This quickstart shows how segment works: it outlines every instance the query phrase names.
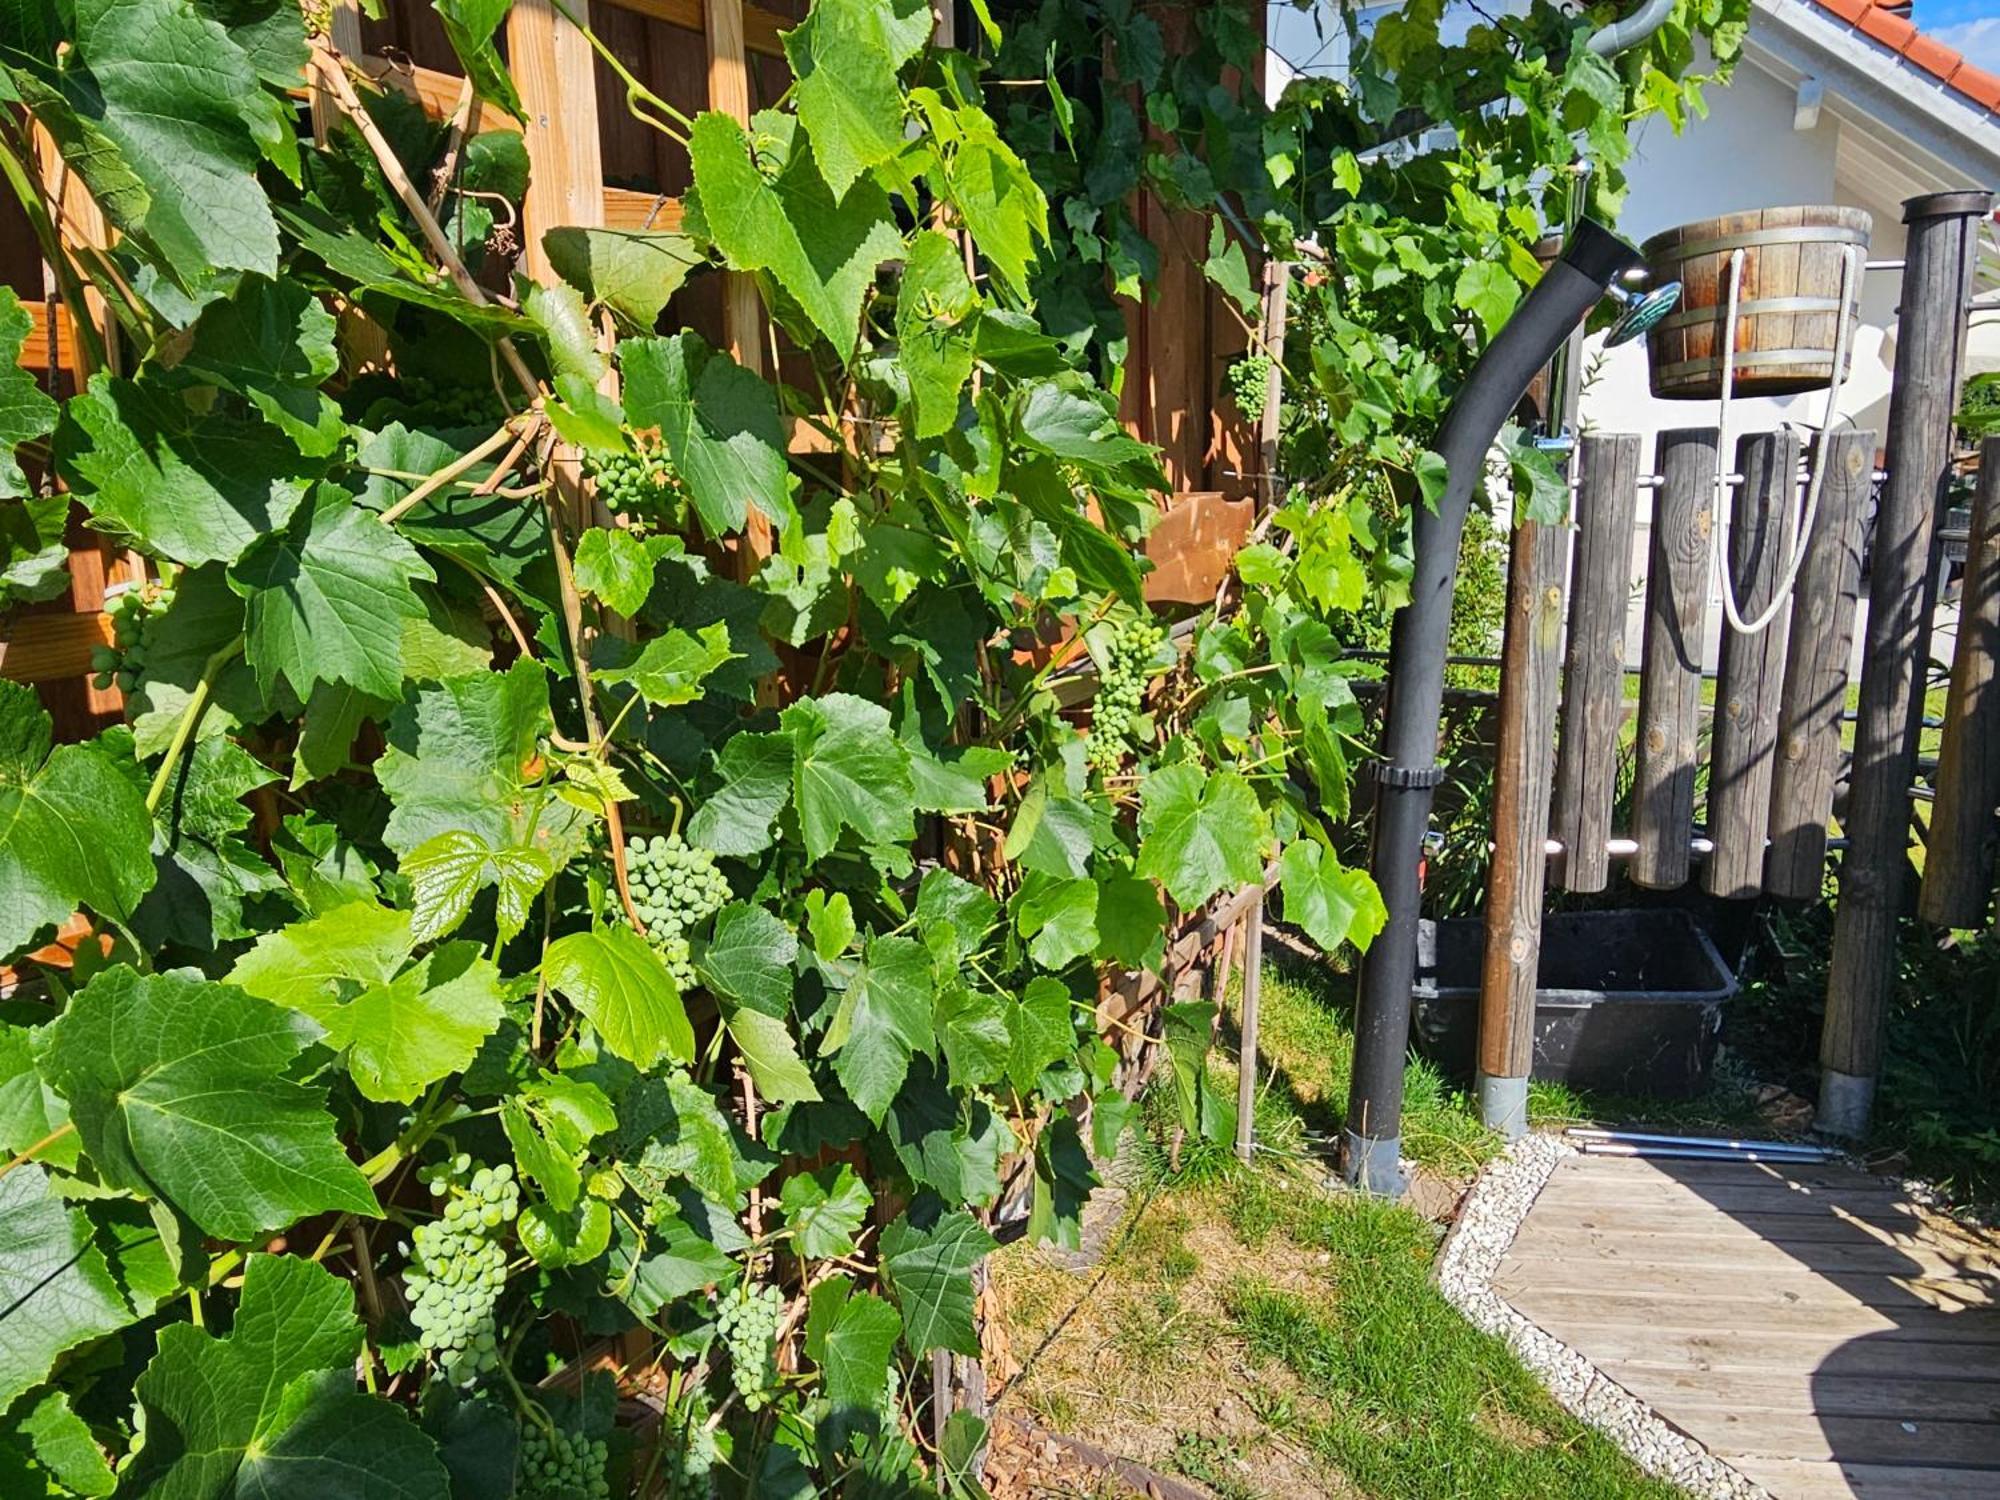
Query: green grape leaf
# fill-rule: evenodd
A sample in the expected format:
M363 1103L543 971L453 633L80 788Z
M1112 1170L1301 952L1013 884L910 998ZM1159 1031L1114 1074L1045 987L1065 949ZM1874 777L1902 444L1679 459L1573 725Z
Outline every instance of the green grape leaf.
M753 905L732 902L716 914L710 940L696 966L702 980L712 992L780 1019L788 1013L794 984L792 966L798 955L797 935L769 910Z
M673 1117L657 1131L641 1155L640 1166L647 1171L685 1177L704 1197L719 1203L735 1203L739 1191L738 1154L729 1119L723 1114L712 1095L678 1070L667 1077L667 1093Z
M1029 268L1035 259L1037 243L1048 241L1047 199L1023 160L1000 137L991 118L979 107L953 108L934 92L921 100L937 156L937 167L929 174L942 195L960 211L982 256L1001 287L1017 298L1027 295Z
M896 325L901 364L909 379L915 414L913 429L918 438L936 437L951 429L957 419L960 393L970 374L974 358L970 320L980 301L967 275L959 244L935 230L923 230L913 239L898 298Z
M833 848L842 827L851 827L869 844L905 843L913 834L914 789L905 748L893 733L887 708L849 694L833 694L790 704L780 715L781 728L791 737L794 753L793 790L808 861L817 861Z
M612 1218L608 1205L600 1199L585 1195L567 1212L559 1212L547 1203L533 1203L523 1210L516 1223L521 1243L538 1265L551 1269L586 1264L605 1252L611 1242Z
M132 928L142 941L157 946L172 942L211 952L217 944L252 935L244 923L244 903L262 893L284 889L282 877L243 836L253 816L241 799L278 777L230 739L203 738L176 764L155 817L153 848L158 878L132 919ZM115 729L106 735L107 743L123 735Z
M377 698L398 699L403 687L403 621L427 619L426 607L413 586L436 576L409 543L338 491L309 512L301 511L286 531L271 536L248 551L230 571L230 586L246 599L245 656L266 694L281 676L303 700L320 681L343 682Z
M1036 777L1022 799L1004 845L1005 856L1030 871L1071 878L1086 877L1104 816L1091 802L1070 793L1065 786L1045 773Z
M414 942L429 943L450 934L467 917L477 893L490 886L496 890L496 931L502 943L509 940L525 927L533 901L555 875L555 864L545 850L531 847L492 848L480 834L466 830L444 832L418 846L403 858L400 868L411 884L413 907L411 936Z
M648 640L633 659L623 665L593 665L594 680L605 685L630 684L647 702L657 707L670 707L693 702L701 698L703 682L734 657L726 624L718 622L702 627L698 634L671 628ZM600 636L599 647L612 644L616 637Z
M339 408L320 387L338 368L334 316L308 288L294 281L271 282L259 277L244 278L233 296L210 304L194 327L192 344L177 369L247 398L265 417L309 457L325 457L337 447L346 430Z
M647 1248L659 1247L653 1253L631 1265L631 1251L626 1251L623 1260L630 1283L618 1292L639 1316L656 1317L661 1307L725 1280L737 1270L736 1264L710 1240L696 1232L677 1215L661 1225L646 1241Z
M904 1318L904 1345L917 1357L941 1347L976 1358L979 1349L970 1270L997 1246L993 1238L967 1211L913 1215L915 1210L905 1212L883 1230L879 1240L879 1259L883 1278Z
M276 215L288 234L338 276L354 283L359 290L372 292L442 314L486 337L526 331L529 326L521 314L497 303L474 304L441 277L436 282L415 280L377 243L311 203L274 205Z
M1110 958L1131 967L1155 966L1164 947L1165 912L1156 887L1151 880L1116 874L1100 882L1096 913L1100 957Z
M946 989L939 997L936 1013L937 1031L953 1087L965 1090L988 1085L1005 1077L1012 1044L1007 1012L1016 1004L996 995L974 991L962 985Z
M907 1075L912 1055L929 1050L933 1042L934 983L928 949L911 939L896 937L872 937L821 1043L821 1055L834 1057L835 1070L853 1103L878 1126Z
M527 1108L519 1098L502 1100L500 1119L522 1173L539 1185L551 1207L560 1213L567 1213L573 1208L582 1189L582 1178L577 1154L563 1149L545 1137L537 1128Z
M414 939L411 914L360 901L266 935L238 960L228 979L251 996L304 1013L324 1029L326 1045L347 1053L349 1067L363 1095L384 1102L410 1102L430 1083L465 1068L501 1019L502 995L498 970L469 943L450 944L411 964Z
M944 869L934 869L925 875L919 887L914 917L925 942L937 955L941 967L953 967L965 957L977 952L983 945L999 910L999 903L986 891Z
M779 1204L796 1253L807 1260L855 1253L855 1233L861 1228L874 1201L871 1192L849 1164L843 1163L787 1178L781 1188Z
M1507 268L1495 261L1468 261L1460 271L1455 284L1452 301L1459 307L1471 310L1478 319L1485 337L1491 339L1508 320L1521 294L1521 285Z
M136 383L99 373L68 405L56 441L57 467L102 528L132 537L178 562L234 561L263 536L286 526L306 493L310 471L293 445L275 441L263 419L218 405L205 412L196 411L180 392L155 382Z
M241 1298L228 1337L217 1339L188 1322L162 1328L156 1354L133 1388L144 1415L147 1438L122 1482L136 1493L210 1500L316 1500L341 1493L387 1500L450 1500L449 1478L433 1444L395 1404L355 1391L353 1367L364 1339L349 1286L312 1260L257 1254L246 1262Z
M740 857L756 854L771 846L771 824L790 799L795 757L792 736L783 733L745 733L731 737L716 758L721 783L692 815L687 830L689 841L719 854Z
M770 272L844 361L852 356L858 338L861 305L881 263L901 255L904 243L885 192L871 179L858 179L836 198L810 148L797 140L774 182L764 178L743 127L728 116L709 110L696 118L688 139L694 182L710 236L736 270Z
M366 1180L341 1151L323 1090L292 1081L286 1074L317 1030L307 1018L186 972L147 975L117 967L98 974L47 1029L40 1059L43 1075L64 1095L90 1158L107 1185L168 1200L208 1233L227 1240L246 1241L322 1210L341 1210L375 1217L380 1212Z
M658 559L684 550L679 538L668 536L641 537L619 527L592 527L579 539L572 564L577 585L582 592L601 599L615 611L628 616L637 614L652 590Z
M887 1388L890 1362L904 1322L893 1306L871 1293L851 1293L851 1280L841 1275L816 1286L811 1294L808 1317L809 1353L821 1369L824 1394L835 1414L878 1411Z
M761 1098L774 1105L818 1101L821 1096L784 1020L746 1006L727 1011L726 1023L729 1034L743 1058Z
M122 1327L134 1320L104 1255L93 1243L91 1226L83 1211L63 1203L43 1166L29 1161L0 1176L0 1410L46 1377L58 1356L76 1345Z
M29 686L0 682L0 949L12 954L44 927L65 920L80 906L121 921L130 919L157 876L150 854L151 824L141 793L105 752L92 745L65 745L49 751L52 721Z
M694 1036L679 991L660 956L639 935L622 925L564 936L549 947L542 968L550 987L571 1001L590 1021L613 1052L642 1068L651 1068L663 1058L689 1063L694 1057Z
M933 25L921 0L894 0L890 5L871 0L821 0L782 41L792 68L799 120L809 134L833 197L840 200L860 174L894 156L904 145L903 98L897 71L923 49Z
M212 564L182 573L168 611L145 622L141 640L144 655L137 691L127 698L136 755L145 759L161 753L171 743L194 692L209 674L208 705L195 732L203 737L218 736L237 725L259 719L273 710L258 690L254 674L235 650L244 622L244 604L229 588L222 565ZM225 664L209 675L219 652Z
M10 1157L39 1145L33 1159L65 1172L74 1171L81 1148L73 1133L46 1144L42 1142L70 1122L67 1106L39 1075L34 1064L34 1029L0 1023L0 1157Z
M1058 458L1102 468L1114 468L1132 461L1152 462L1153 449L1125 433L1115 414L1093 398L1063 388L1050 380L1030 384L1018 402L1017 415L1022 439L1030 446Z
M303 723L294 754L290 790L296 791L312 782L338 773L351 763L355 740L363 723L386 714L390 704L346 683L323 681L315 686L306 705Z
M543 232L543 246L555 271L594 302L601 303L638 330L650 332L668 301L693 270L704 264L706 258L688 235L671 230L637 230L559 226Z
M1035 1152L1035 1185L1027 1232L1035 1243L1051 1243L1070 1251L1081 1248L1082 1212L1094 1188L1101 1181L1082 1142L1076 1120L1065 1113L1056 1117L1037 1140Z
M1060 879L1037 872L1028 872L1012 902L1016 931L1029 942L1030 956L1043 968L1057 970L1096 949L1100 941L1097 924L1098 884L1092 879Z
M539 664L523 658L504 673L478 673L424 688L397 710L388 728L388 748L377 763L377 778L393 805L382 839L401 856L440 834L458 829L477 833L492 847L537 847L559 857L567 852L564 816L552 805L538 822L533 815L543 764L538 740L552 729L546 673Z
M1048 976L1037 976L1029 981L1018 1004L1006 1012L1010 1041L1007 1077L1017 1091L1025 1096L1033 1090L1045 1069L1074 1050L1076 1039L1072 998L1061 982Z
M36 1462L61 1493L95 1497L111 1496L116 1486L116 1478L88 1425L75 1412L66 1393L52 1389L38 1399L19 1417L14 1431L29 1444Z
M826 891L817 888L807 892L806 903L807 924L812 935L814 952L822 961L830 961L842 955L854 940L857 930L851 899L847 893L836 891L830 897Z
M885 1134L901 1165L914 1183L934 1189L949 1203L986 1204L1001 1192L1000 1162L1018 1146L1013 1133L983 1099L962 1100L952 1094L933 1065L925 1061L913 1065L910 1078L893 1102L885 1122Z
M1387 913L1379 892L1366 871L1346 868L1332 852L1312 839L1299 839L1288 845L1280 859L1284 918L1301 929L1322 950L1331 954L1347 941L1364 950L1387 922Z
M1182 764L1155 770L1141 785L1140 844L1136 873L1159 881L1182 909L1192 909L1223 888L1248 884L1262 879L1262 849L1270 839L1269 822L1250 784L1234 771L1207 773L1197 766Z
M635 428L656 427L710 537L719 539L742 529L750 505L785 529L794 521L793 486L775 388L725 354L711 349L694 333L684 333L668 338L626 340L619 350L627 413Z
M28 103L113 225L142 247L158 270L189 290L220 268L276 275L280 246L268 199L255 180L268 116L255 66L218 22L174 0L83 0L38 22L39 37L16 25L1 55L17 94ZM67 21L66 36L53 30Z
M507 66L494 43L495 33L512 8L512 0L433 0L433 7L449 43L479 94L525 124L527 117Z

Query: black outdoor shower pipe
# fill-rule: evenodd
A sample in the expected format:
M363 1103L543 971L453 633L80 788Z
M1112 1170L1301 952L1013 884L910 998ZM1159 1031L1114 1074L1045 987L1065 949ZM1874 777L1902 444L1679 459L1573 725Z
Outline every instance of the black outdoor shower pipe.
M1346 1181L1372 1192L1401 1193L1400 1122L1421 900L1419 867L1435 789L1443 775L1436 762L1451 603L1462 528L1495 440L1537 375L1604 296L1615 278L1641 262L1640 252L1595 222L1582 219L1557 258L1484 351L1445 416L1435 445L1448 474L1436 508L1418 506L1414 523L1414 566L1410 602L1396 614L1392 627L1383 759L1377 766L1370 870L1386 903L1387 922L1366 953L1361 973L1343 1165Z

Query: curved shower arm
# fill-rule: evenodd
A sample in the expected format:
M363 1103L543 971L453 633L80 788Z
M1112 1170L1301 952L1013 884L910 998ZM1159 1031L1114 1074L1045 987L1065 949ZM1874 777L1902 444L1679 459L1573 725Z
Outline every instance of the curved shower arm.
M1593 33L1586 43L1588 50L1602 58L1614 56L1646 41L1664 25L1674 10L1676 0L1646 0L1639 10Z

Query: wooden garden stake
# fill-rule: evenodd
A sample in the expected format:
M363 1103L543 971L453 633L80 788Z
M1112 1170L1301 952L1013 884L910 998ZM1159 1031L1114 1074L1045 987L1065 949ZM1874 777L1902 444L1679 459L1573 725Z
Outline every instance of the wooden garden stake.
M1243 977L1239 1013L1239 1071L1235 1151L1240 1160L1249 1163L1254 1157L1254 1111L1257 1085L1258 1032L1264 926L1264 890L1260 885L1243 918Z

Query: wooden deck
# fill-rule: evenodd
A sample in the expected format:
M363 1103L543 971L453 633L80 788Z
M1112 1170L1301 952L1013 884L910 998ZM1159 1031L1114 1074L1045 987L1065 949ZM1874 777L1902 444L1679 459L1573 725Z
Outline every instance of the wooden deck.
M1976 1235L1921 1210L1891 1181L1840 1168L1575 1157L1563 1159L1538 1197L1491 1285L1494 1292L1772 1494L1802 1500L1854 1496L1941 1500L2000 1497L2000 1235Z

